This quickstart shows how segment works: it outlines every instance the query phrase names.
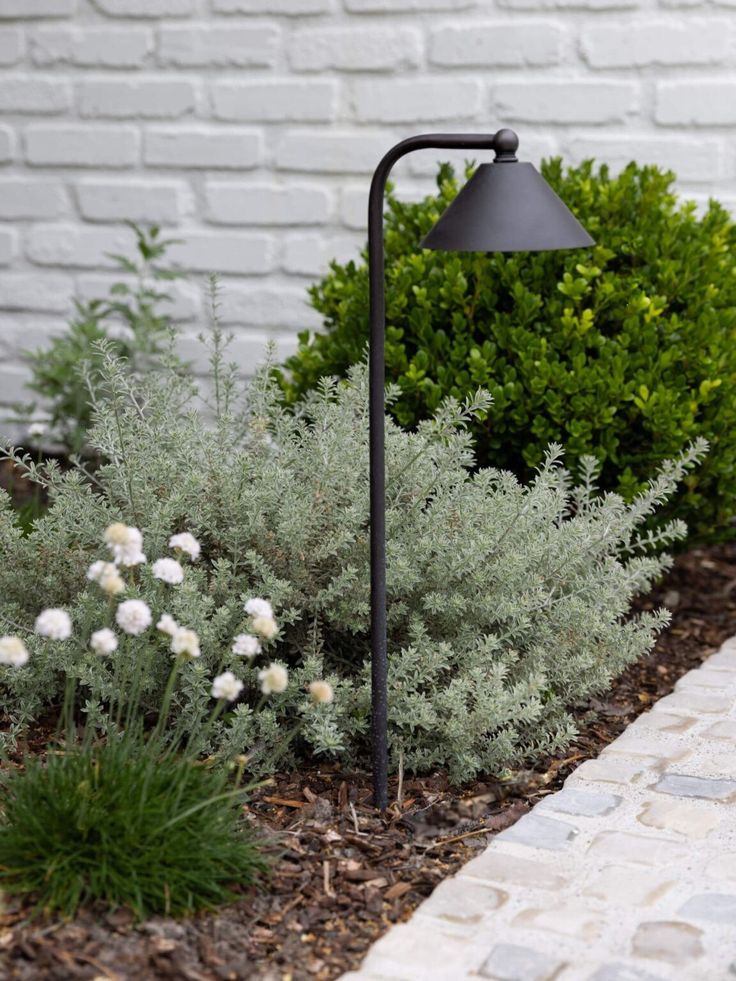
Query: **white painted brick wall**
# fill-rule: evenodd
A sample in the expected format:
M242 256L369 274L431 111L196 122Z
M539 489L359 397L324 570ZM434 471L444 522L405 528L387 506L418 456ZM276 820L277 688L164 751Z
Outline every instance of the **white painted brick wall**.
M491 131L504 124L518 128L523 156L535 161L558 152L574 163L593 155L617 168L633 158L674 168L683 191L703 203L710 194L736 205L736 0L264 0L0 0L0 403L21 396L24 373L20 352L62 328L72 295L87 298L103 293L116 278L106 253L132 250L124 219L157 221L182 241L171 254L191 275L187 282L172 284L171 314L183 323L185 356L195 357L194 339L204 313L204 277L211 270L223 276L222 319L236 334L234 353L250 371L268 338L277 338L282 356L294 349L295 331L320 323L306 303L306 287L326 270L330 258L355 256L363 243L369 179L380 157L395 140L424 129ZM431 188L438 158L462 162L467 154L423 152L399 163L395 176L399 192L413 200Z

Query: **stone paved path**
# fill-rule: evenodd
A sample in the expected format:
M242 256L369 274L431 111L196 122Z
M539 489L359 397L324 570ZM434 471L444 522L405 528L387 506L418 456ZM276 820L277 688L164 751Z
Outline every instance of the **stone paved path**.
M598 759L585 762L569 777L563 789L545 799L512 827L494 838L487 850L438 887L407 924L396 926L371 948L360 970L343 976L342 981L454 981L465 978L487 978L502 981L724 981L736 979L736 637L698 669L681 678L675 691L634 722Z

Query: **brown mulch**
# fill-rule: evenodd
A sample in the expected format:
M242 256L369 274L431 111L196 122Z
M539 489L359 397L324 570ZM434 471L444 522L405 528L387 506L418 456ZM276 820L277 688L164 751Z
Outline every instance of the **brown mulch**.
M383 818L370 807L370 777L331 766L279 776L249 803L249 819L277 838L280 852L268 892L245 895L242 901L219 913L180 921L158 918L136 926L125 909L108 915L87 911L70 922L50 921L24 926L24 909L11 905L0 916L0 977L6 979L185 979L191 981L250 978L262 981L330 980L357 966L369 945L394 923L406 919L436 885L485 847L492 835L511 824L543 796L556 790L579 763L595 755L653 702L671 691L679 676L697 666L736 630L736 544L695 550L680 557L664 583L640 608L665 604L673 610L673 623L651 655L627 670L607 696L579 706L580 736L562 757L541 760L533 770L516 773L511 783L478 782L461 789L450 787L442 775L405 779L401 788L392 782L393 807Z

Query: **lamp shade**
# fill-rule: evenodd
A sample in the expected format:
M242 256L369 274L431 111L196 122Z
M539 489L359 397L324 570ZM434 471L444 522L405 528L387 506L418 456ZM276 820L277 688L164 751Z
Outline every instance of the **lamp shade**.
M594 241L533 165L505 158L492 163L481 164L421 243L421 248L454 251L513 252L580 248L593 245Z

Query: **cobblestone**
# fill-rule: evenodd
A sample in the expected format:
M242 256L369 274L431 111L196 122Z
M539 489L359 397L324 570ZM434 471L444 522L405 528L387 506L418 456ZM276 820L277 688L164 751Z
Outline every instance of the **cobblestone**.
M531 909L521 912L512 922L512 926L527 927L586 940L591 940L598 936L601 930L602 922L598 917L591 915L589 908L584 904L577 902L570 902L566 904L557 903L554 908Z
M643 825L659 829L675 831L693 838L704 838L722 822L722 815L695 805L660 800L647 803L638 815L638 821Z
M728 713L734 703L733 699L706 693L701 694L694 691L678 691L658 701L654 711L676 712L681 711L709 715L723 715Z
M569 843L577 834L577 829L571 825L533 813L523 817L508 829L497 836L499 840L511 841L546 849L558 849L567 847Z
M572 815L587 816L594 816L607 815L617 808L621 802L622 798L613 794L589 792L570 787L542 800L537 806L535 810L550 810Z
M682 741L664 743L661 734L655 732L649 733L631 731L625 733L603 751L602 755L605 760L610 754L620 754L633 757L655 758L661 760L665 760L669 763L676 762L687 758L691 752Z
M507 893L481 882L469 882L453 877L441 883L421 906L421 914L438 918L451 923L478 923L487 912L499 908L507 900Z
M678 692L685 690L695 689L706 690L715 692L731 693L736 687L736 673L716 669L710 670L704 666L697 670L690 671L677 682L675 689Z
M569 777L563 789L544 798L515 825L495 837L486 850L438 888L407 924L395 927L372 947L361 969L342 981L455 981L483 978L505 981L707 981L736 976L736 752L736 703L719 692L729 686L736 663L736 637L635 723L596 760L585 762Z
M564 965L562 961L552 960L547 956L528 948L510 944L500 944L495 947L479 971L480 977L496 979L500 981L548 981L554 977Z
M647 922L639 925L634 936L632 944L633 952L641 956L675 964L700 956L703 952L701 940L702 933L699 929L686 923L674 922Z
M727 924L736 927L736 895L710 894L696 896L686 902L679 911L680 915L697 920L708 920L714 922Z
M489 849L482 855L471 861L461 870L460 875L502 883L512 883L518 886L526 885L541 889L558 890L566 884L565 878L541 863Z
M594 875L583 890L583 894L602 900L610 905L621 905L648 906L661 897L675 885L674 880L655 875L649 870L634 869L629 866L606 866Z
M666 774L652 788L661 793L679 796L732 802L736 800L736 781L708 779L690 775L672 773Z
M626 785L637 782L645 775L648 768L655 767L658 762L656 758L633 760L619 759L616 754L609 754L599 759L587 761L578 768L567 781L568 784L575 784L581 780Z
M736 721L728 721L715 723L705 730L702 734L705 738L718 739L729 741L736 741Z
M649 729L676 734L686 733L696 723L697 719L661 712L650 712L642 715L629 727L629 731L639 732L644 729Z
M714 655L705 662L705 666L709 668L720 670L732 671L736 672L736 648L732 645L721 650L718 654Z
M589 849L592 854L599 858L660 867L664 864L680 860L686 850L682 844L670 839L621 831L604 831L595 838Z

